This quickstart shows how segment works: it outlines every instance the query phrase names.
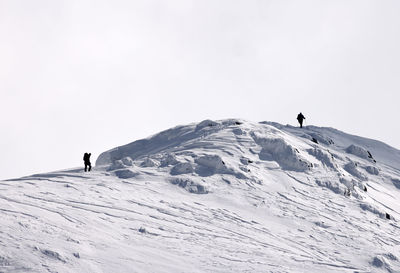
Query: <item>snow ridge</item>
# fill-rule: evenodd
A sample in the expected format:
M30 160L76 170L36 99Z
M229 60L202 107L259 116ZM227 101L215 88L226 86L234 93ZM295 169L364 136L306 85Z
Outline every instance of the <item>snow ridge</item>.
M346 134L335 129L310 126L301 128L269 122L256 123L235 119L217 121L208 120L170 129L145 139L136 141L100 154L93 172L85 173L79 168L0 182L0 213L3 220L0 236L0 272L133 272L174 272L400 272L399 225L400 151L380 142Z

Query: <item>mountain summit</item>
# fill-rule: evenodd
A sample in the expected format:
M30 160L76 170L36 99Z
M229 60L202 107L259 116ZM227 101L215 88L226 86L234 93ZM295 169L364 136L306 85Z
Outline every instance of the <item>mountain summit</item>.
M206 120L199 123L176 127L144 139L106 151L99 156L93 171L87 174L80 168L4 181L0 183L0 211L2 222L0 237L0 272L264 272L400 272L400 231L398 221L400 217L400 151L378 141L347 134L335 129L310 126L301 128L269 122L254 123L242 120L232 119L219 121Z

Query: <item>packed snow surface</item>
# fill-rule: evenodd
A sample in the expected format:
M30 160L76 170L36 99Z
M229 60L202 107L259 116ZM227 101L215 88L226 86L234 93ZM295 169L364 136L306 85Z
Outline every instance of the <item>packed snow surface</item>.
M86 173L80 168L14 179L0 182L0 272L400 272L400 214L400 151L381 142L347 134L334 129L309 126L302 129L270 122L254 123L241 120L206 121L200 123L176 127L147 138L105 152L100 155L92 172Z

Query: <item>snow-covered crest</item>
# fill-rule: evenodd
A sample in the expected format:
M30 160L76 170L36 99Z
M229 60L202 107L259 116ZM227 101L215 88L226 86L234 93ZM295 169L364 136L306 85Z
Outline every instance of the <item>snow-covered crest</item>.
M28 271L41 272L53 271L68 272L276 272L400 271L399 226L400 151L380 142L346 134L334 129L308 126L302 129L268 122L258 123L232 119L219 121L206 120L200 123L176 127L147 138L104 152L97 160L93 173L83 173L81 169L43 174L0 183L0 199L3 231L0 236L3 246L0 250L0 270L12 272Z

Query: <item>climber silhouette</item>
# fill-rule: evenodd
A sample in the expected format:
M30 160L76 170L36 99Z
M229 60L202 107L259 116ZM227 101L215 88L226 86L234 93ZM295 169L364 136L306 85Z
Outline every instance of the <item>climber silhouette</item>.
M91 170L91 166L90 159L91 153L85 153L83 158L85 167L85 172L88 171L90 172Z
M306 119L302 113L300 112L297 117L297 119L300 125L300 128L302 128L304 118L305 119Z

